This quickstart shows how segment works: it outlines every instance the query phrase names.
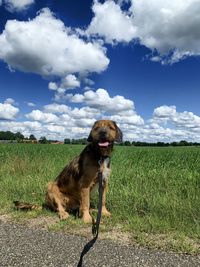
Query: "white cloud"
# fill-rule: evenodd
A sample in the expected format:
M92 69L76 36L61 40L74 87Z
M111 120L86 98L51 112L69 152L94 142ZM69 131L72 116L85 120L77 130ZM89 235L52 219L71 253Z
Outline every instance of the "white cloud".
M123 4L124 1L114 1L112 0L106 1L102 4L96 0L93 5L94 16L86 32L88 34L95 34L103 38L105 42L109 43L118 42L129 42L134 40L147 47L152 51L151 60L164 64L168 63L172 64L190 56L200 56L200 32L199 28L200 22L200 18L199 14L200 10L200 2L196 0L178 0L174 1L168 0L154 0L150 1L142 0L131 0L131 5L128 11L122 10Z
M65 100L66 96L65 95L66 91L70 89L74 89L78 87L80 87L81 83L75 75L71 74L70 74L65 77L62 78L61 81L57 82L49 82L48 87L51 90L55 91L55 95L54 100L59 102Z
M75 129L77 129L78 126L80 130L81 127L84 131L84 128L87 129L91 128L93 125L95 121L95 119L93 118L81 118L83 119L76 120L75 126L76 125ZM87 135L83 137L88 137L89 133L89 131L87 131Z
M114 113L121 112L125 110L133 109L134 105L133 101L130 100L118 95L113 97L113 98L109 96L108 92L104 89L99 88L96 92L90 90L85 92L83 95L79 94L72 95L68 95L69 98L71 102L76 103L84 103L90 107L98 109L102 112L107 112Z
M77 87L80 87L80 82L75 75L70 74L68 75L62 79L60 87L66 89L73 89Z
M72 110L71 109L69 106L62 104L52 103L54 104L45 105L44 107L44 111L50 113L68 113Z
M7 98L4 102L4 103L8 104L12 104L10 105L15 104L15 100L11 98Z
M81 108L76 108L78 107L72 108L63 104L51 103L53 104L45 105L44 108L44 112L51 113L61 114L62 116L59 118L66 120L72 119L76 120L80 119L84 119L88 118L89 119L93 119L98 116L100 115L100 111L96 109L91 108L86 106Z
M200 2L195 0L184 0L186 1L178 0L174 1L168 0L164 1L160 0L145 1L147 0L132 0L132 5L131 10L132 12L134 25L137 29L137 36L140 40L141 43L152 50L156 49L161 56L172 54L167 58L161 60L173 63L178 61L183 58L188 56L200 54L200 33L199 29L200 19L199 15L200 7Z
M168 119L175 116L176 114L176 107L174 106L169 106L163 105L165 106L161 106L155 109L154 110L153 114L154 118L166 118Z
M13 132L17 132L19 131L23 133L24 134L30 130L33 131L35 131L41 128L41 124L38 122L34 122L26 121L22 122L10 121L0 121L0 129L3 131L8 131L8 130Z
M55 115L50 113L45 113L39 110L33 110L33 111L25 116L29 119L31 119L37 121L48 123L52 122L56 122L58 119L59 118Z
M35 103L31 102L27 102L27 105L30 107L35 107L37 105Z
M41 136L45 136L49 139L55 140L64 140L64 138L80 138L87 137L93 124L95 119L84 118L80 119L75 119L70 116L64 114L59 117L59 119L54 122L48 122L48 120L45 120L44 117L40 118L39 117L40 121L24 121L20 122L12 121L0 121L0 131L5 131L20 132L28 137L30 134L34 134L38 140ZM32 118L27 117L30 119Z
M83 82L87 85L92 86L95 84L94 81L88 78L84 78Z
M61 105L54 103L44 106L44 112L39 110L34 110L30 113L26 115L27 118L34 121L24 122L22 122L14 125L12 124L13 129L20 130L24 133L28 134L33 133L36 137L45 136L50 139L57 139L61 140L65 138L80 138L87 137L92 126L96 119L99 114L97 110L92 109L88 107L84 107L79 109L77 108L72 109L65 105ZM52 113L57 113L57 117L55 114ZM7 129L9 126L7 123ZM1 123L0 126L1 129Z
M17 12L22 11L26 9L36 1L33 0L4 0L5 5L7 10L11 12Z
M150 142L157 142L161 141L162 142L169 142L185 140L190 141L196 142L200 141L200 130L197 132L189 130L184 128L184 129L165 127L159 125L155 128L150 125L146 123L145 124L144 126L133 126L124 124L120 125L124 134L124 139L127 140L141 141Z
M19 122L15 121L7 121L14 118L19 110L15 108L15 113L11 114L10 111L11 111L13 106L11 104L7 103L0 104L0 115L6 114L7 116L3 121L0 121L0 130L9 130L15 132L20 131L26 136L33 134L38 138L42 136L45 136L50 139L62 140L65 138L82 138L87 137L94 122L99 119L110 119L116 121L122 131L124 136L124 140L153 142L162 141L168 142L184 140L200 142L200 116L194 114L188 111L178 112L175 106L169 106L165 105L155 108L153 114L152 119L145 121L141 116L137 114L132 101L124 98L122 97L123 101L121 103L125 108L118 109L114 107L115 97L110 97L107 91L102 92L101 90L88 95L78 95L84 106L79 108L56 103L52 103L43 107L43 110L34 110L26 116L29 120ZM103 109L101 104L104 99L105 107ZM96 98L98 94L100 99ZM132 105L127 105L127 103Z
M4 103L0 103L0 120L14 120L19 112L19 109L13 106L12 104L14 100L12 98L11 104L10 102L11 98L9 99L7 99ZM6 102L7 101L9 102Z
M29 121L18 122L14 121L0 121L0 130L3 131L21 132L24 136L29 137L31 133L32 134L33 134L38 138L39 138L44 135L50 138L52 137L51 133L48 131L46 129L43 124L42 124L39 122L33 121L35 122Z
M128 42L132 40L135 36L135 32L136 30L134 26L133 25L131 17L125 12L121 10L120 6L113 1L107 1L102 4L95 0L92 9L94 13L94 16L87 30L87 34L94 35L98 35L104 37L106 42L109 43L113 43L113 41L122 42Z
M58 89L58 85L54 82L49 82L48 87L50 90L55 90L56 91Z
M43 135L51 136L52 139L52 132L55 139L59 139L68 137L73 138L82 138L81 134L84 132L88 134L91 127L100 114L98 110L87 107L80 108L72 108L62 104L52 103L44 106L44 111L38 110L34 110L30 113L25 115L29 119L41 123L40 127L43 128ZM38 135L38 128L37 130L37 137ZM40 132L42 133L41 128ZM56 113L57 115L53 114Z
M200 117L192 113L192 112L185 111L181 113L177 113L176 117L173 118L173 122L177 125L177 127L188 129L187 128L191 129L192 128L200 130Z
M11 68L20 70L24 72L30 72L39 74L45 76L58 75L56 76L64 77L69 74L77 73L101 72L105 70L109 64L109 60L106 56L106 52L104 48L97 43L87 42L77 36L71 29L66 27L62 21L56 18L52 12L47 8L41 10L35 18L31 20L25 21L10 20L6 23L4 32L0 36L0 58L8 64Z
M117 122L122 125L124 124L137 126L144 125L144 121L141 117L141 116L138 115L133 112L132 111L132 115L127 115L129 116L123 115L117 115L111 116L108 118Z
M88 86L85 86L84 89L85 91L92 90L94 89Z
M101 114L99 110L98 109L94 109L86 106L87 107L83 107L79 109L77 108L75 108L68 114L75 119L93 119L93 121Z
M183 129L187 130L196 129L199 131L200 131L200 117L196 115L191 112L186 111L182 112L177 112L175 106L169 106L163 105L165 106L161 106L155 109L153 113L153 117L152 122L160 123L164 122L165 124L166 122L171 123L178 129Z
M45 127L49 132L58 133L56 134L61 134L65 133L65 127L58 125L53 125L49 124L51 125L45 125Z

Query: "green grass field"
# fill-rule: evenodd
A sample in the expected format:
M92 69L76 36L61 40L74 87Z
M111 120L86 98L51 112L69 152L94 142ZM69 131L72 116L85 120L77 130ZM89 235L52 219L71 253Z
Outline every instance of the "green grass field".
M102 227L102 231L109 231L113 228L117 228L121 231L130 233L130 236L139 243L145 245L152 247L157 247L190 253L200 253L200 148L194 147L143 148L135 147L123 147L117 146L114 150L111 162L112 166L112 174L109 183L109 191L107 195L107 206L112 214L112 219L107 219ZM47 182L55 179L56 176L69 161L82 150L83 146L75 145L42 145L20 144L0 144L0 214L7 214L16 215L13 205L13 200L20 200L28 202L42 204L44 200L44 196ZM79 225L81 220L72 218L65 224L73 224L73 228ZM34 213L34 216L46 216L47 212L45 210ZM29 216L29 213L25 214L18 212L21 216ZM93 196L93 203L95 203L97 198Z

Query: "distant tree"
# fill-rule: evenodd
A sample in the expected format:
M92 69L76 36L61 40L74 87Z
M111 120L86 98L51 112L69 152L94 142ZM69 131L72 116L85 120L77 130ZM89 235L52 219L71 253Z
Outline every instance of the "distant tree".
M18 140L23 140L24 139L24 135L19 132L18 131L15 135L15 138Z
M179 143L180 146L188 146L188 142L184 140L181 140Z
M0 132L0 140L8 140L6 139L5 138L5 132L1 131Z
M64 144L70 144L71 142L72 141L68 138L65 138L64 140Z
M71 140L71 144L80 144L84 145L87 144L87 138L84 138L80 139L73 139Z
M163 142L157 142L156 146L165 146L165 143Z
M2 131L0 133L0 140L16 140L15 134L10 131L4 131L6 132Z
M144 142L137 141L136 143L135 141L135 146L145 146L147 144Z
M29 136L29 140L33 140L33 141L37 140L35 136L32 134Z
M178 146L178 143L176 142L172 142L171 145L174 146Z
M199 146L200 146L200 143L196 142L192 143L190 143L190 145Z
M47 137L42 137L39 139L39 143L44 144L48 144L50 142L45 138Z
M129 141L125 141L124 144L126 146L131 146L131 142Z
M84 145L87 144L87 138L82 138L84 139L78 139L80 140L80 144Z

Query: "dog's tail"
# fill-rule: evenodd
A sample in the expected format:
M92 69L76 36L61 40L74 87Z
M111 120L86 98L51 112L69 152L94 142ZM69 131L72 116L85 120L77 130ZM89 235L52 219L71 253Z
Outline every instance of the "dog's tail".
M14 204L17 210L29 211L30 210L42 210L43 206L37 205L38 204L33 204L17 201L13 201Z

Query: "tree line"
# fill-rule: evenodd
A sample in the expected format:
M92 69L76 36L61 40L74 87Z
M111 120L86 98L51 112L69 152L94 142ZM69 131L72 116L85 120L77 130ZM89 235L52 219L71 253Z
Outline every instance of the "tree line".
M37 143L46 144L60 142L57 140L50 140L43 136L38 139L32 134L28 137L26 137L22 134L20 132L14 133L10 131L0 131L0 140L11 141L21 142L28 143ZM121 146L146 146L150 147L155 146L159 147L176 146L200 146L200 143L196 142L190 142L183 140L175 142L158 142L152 143L148 142L134 141L133 142L129 141L125 141L119 144ZM77 139L75 139L65 138L63 143L66 144L83 144L83 145L87 144L87 138Z
M200 143L196 142L190 142L183 140L175 142L153 142L155 143L147 142L135 141L131 142L129 141L125 141L119 145L126 146L139 146L156 147L154 146L158 147L162 147L175 146L200 146Z
M0 140L9 141L25 142L29 141L35 143L33 142L38 143L36 142L43 143L49 143L49 141L45 138L47 137L41 137L38 141L37 138L32 134L28 137L26 137L21 133L20 132L14 133L10 131L0 131Z

